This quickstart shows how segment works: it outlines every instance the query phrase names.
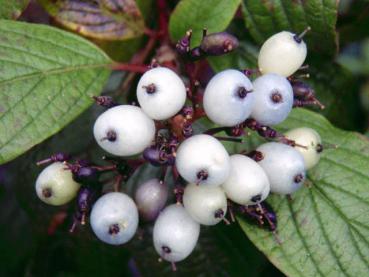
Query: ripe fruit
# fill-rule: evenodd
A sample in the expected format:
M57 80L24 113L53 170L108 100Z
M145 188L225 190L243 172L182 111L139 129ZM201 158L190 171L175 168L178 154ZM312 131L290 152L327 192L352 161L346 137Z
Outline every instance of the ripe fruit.
M285 120L292 109L293 103L293 91L290 84L286 78L276 74L266 74L256 79L253 83L255 101L252 110L251 117L263 125L275 125Z
M147 116L139 107L128 105L121 105L109 109L98 117L95 123L93 132L97 143L105 150L113 155L122 156L129 156L137 154L141 152L150 145L155 135L155 126L154 121Z
M197 243L200 231L200 225L191 218L191 217L181 205L172 204L164 209L160 214L155 223L153 231L153 236L154 246L158 254L165 260L172 262L177 262L186 258L193 250Z
M284 195L287 194L291 194L300 188L305 179L305 168L303 156L295 148L285 144L273 142L260 145L256 150L261 152L264 158L257 163L263 168L269 179L271 192Z
M307 54L307 50L305 42L300 38L310 29L306 29L302 34L298 35L292 33L287 31L283 31L273 35L265 41L260 50L258 58L258 62L259 70L264 74L271 73L275 73L287 77L291 75L299 69L304 62Z
M239 71L231 69L227 69L217 74L211 79L206 88L204 94L203 103L205 112L209 119L222 126L234 126L242 122L250 115L254 101L253 85L249 79L244 74Z
M304 159L305 165L306 170L310 169L316 165L319 161L321 153L323 149L320 135L313 129L304 127L293 129L289 131L284 135L289 139L294 140L298 144L308 148L298 147L296 145L295 149L299 151L302 155Z
M204 185L219 186L225 181L229 174L230 168L230 161L228 153L222 144L216 139L210 135L200 134L191 137L182 142L177 150L176 159L175 163L179 173L184 179L190 183L194 183Z
M157 178L153 178L139 185L135 193L135 201L141 217L146 220L149 221L156 219L160 212L164 207L167 201L168 197L168 186L158 179Z
M179 112L184 105L186 100L186 89L184 83L174 71L164 67L157 67L146 72L141 78L137 87L137 99L143 111L151 118L157 120L166 120Z
M227 199L224 192L221 187L199 186L195 184L188 184L184 191L183 200L183 204L186 210L194 220L201 224L206 225L214 225L218 223L223 219L226 214L227 210Z
M253 205L261 202L265 200L269 194L270 186L268 178L262 167L256 162L252 159L246 156L238 154L230 156L231 164L231 169L230 174L228 178L222 186L228 198L237 203L243 205Z
M99 198L93 206L90 217L90 223L93 231L99 239L106 243L114 245L119 245L127 242L133 237L137 229L138 223L138 213L136 205L128 195L118 192L110 192Z
M36 185L35 186L38 197L44 202L48 204L57 206L62 205L67 203L75 197L80 187L80 184L74 181L71 171L67 169L63 163L59 162L54 162L45 168L39 175L36 181Z

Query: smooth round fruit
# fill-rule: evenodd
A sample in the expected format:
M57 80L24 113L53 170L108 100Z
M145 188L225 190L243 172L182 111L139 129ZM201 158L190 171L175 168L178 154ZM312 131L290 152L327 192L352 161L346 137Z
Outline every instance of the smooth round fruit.
M158 179L157 178L153 178L139 185L135 193L135 202L139 211L140 216L147 221L151 221L156 219L160 212L164 207L167 201L168 197L168 186Z
M38 196L42 201L48 204L57 206L65 204L72 200L76 196L78 191L80 187L80 184L74 181L72 174L63 163L59 162L54 162L45 168L39 175L36 181L35 189Z
M128 195L118 192L111 192L104 195L97 200L92 209L90 217L90 223L93 231L98 238L104 242L109 244L116 245L124 244L132 238L137 230L138 222L138 213L136 205Z
M178 262L190 255L197 243L200 231L200 225L191 218L191 217L181 205L173 204L164 209L160 214L155 223L153 231L153 238L154 246L158 254L165 260L172 262Z
M114 155L121 156L129 156L141 153L144 149L150 145L155 135L155 122L150 118L138 107L130 105L121 105L109 109L99 116L96 121L94 127L94 136L98 144L106 151Z
M286 78L276 74L266 74L256 79L253 83L255 100L252 111L251 116L253 118L263 125L275 125L285 120L293 107L293 92L292 87Z
M305 168L303 156L295 148L285 144L273 142L260 145L256 150L261 152L264 158L257 163L263 168L269 179L271 192L284 195L287 194L291 194L301 187L305 179Z
M180 77L173 71L164 67L156 67L146 72L139 81L137 88L137 99L143 111L151 118L157 120L165 120L173 116L181 110L185 103L186 99L186 89L184 84Z
M262 167L256 162L252 159L246 156L238 154L230 156L231 164L231 169L230 174L228 178L222 186L228 198L237 203L243 205L254 205L261 202L265 200L269 194L270 190L270 184L267 176Z
M264 74L271 73L275 73L287 77L291 75L299 69L304 62L307 54L307 50L305 42L301 40L296 39L296 35L290 32L282 31L272 36L265 41L260 50L258 58L258 62L259 70Z
M244 74L239 71L231 69L227 69L217 74L211 79L206 88L204 94L203 103L205 112L211 121L222 126L234 126L242 122L250 115L254 101L253 85L249 79Z
M305 165L306 170L310 169L316 165L319 161L322 150L322 143L320 135L313 129L306 127L299 128L293 129L284 134L286 137L294 141L298 144L307 147L307 149L299 146L295 146L295 149L299 151L302 155L304 159Z
M210 135L200 134L191 137L182 142L177 150L176 157L176 166L180 175L188 182L203 185L219 186L225 181L229 174L230 168L230 161L228 153L222 144L216 139Z
M199 186L195 184L188 184L184 191L183 200L183 204L186 210L194 220L201 224L206 225L214 225L218 223L223 219L226 214L227 210L227 199L225 194L221 187L203 186Z

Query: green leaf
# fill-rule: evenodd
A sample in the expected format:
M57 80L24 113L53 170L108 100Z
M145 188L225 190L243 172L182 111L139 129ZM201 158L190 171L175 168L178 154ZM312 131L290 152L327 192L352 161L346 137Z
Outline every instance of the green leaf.
M270 36L277 32L284 30L288 30L297 33L302 31L309 25L313 30L303 39L308 43L308 48L319 53L320 55L325 54L331 56L335 55L338 47L337 40L337 35L335 30L335 26L337 19L337 0L320 0L298 1L274 0L257 1L243 0L243 8L245 23L251 34L257 43L261 44Z
M55 1L45 0L39 0L40 3L55 20L64 27L84 36L89 38L110 41L125 40L141 36L145 27L143 18L140 10L134 0L102 0L97 2L93 1L89 2L88 1L60 0Z
M192 46L197 46L200 42L203 28L207 28L210 33L223 31L228 26L234 15L240 3L240 0L227 0L229 1L215 0L202 1L194 0L181 0L170 17L169 30L170 34L173 41L177 41L184 36L187 30L192 29L193 31L192 42Z
M358 81L349 71L344 69L338 64L330 62L322 62L317 59L311 59L313 65L309 67L310 78L305 80L315 90L317 98L326 106L324 110L313 109L327 117L332 123L341 128L352 130L361 130L365 123L362 119L363 115L360 105ZM230 68L242 69L249 68L253 69L257 67L257 60L258 50L254 45L241 41L238 49L231 53L223 56L208 58L209 63L214 70L218 72Z
M10 160L21 154L36 144L57 132L75 118L92 103L91 96L100 94L101 90L110 73L108 67L112 62L104 53L91 43L75 35L51 27L11 21L0 20L0 164Z
M238 219L245 233L270 260L277 267L288 276L366 276L369 269L369 227L368 223L369 205L369 139L356 133L342 131L332 126L326 119L319 115L303 109L293 111L289 118L278 128L281 132L291 128L305 126L313 128L319 132L325 145L337 145L338 149L326 149L323 153L320 163L308 173L307 183L310 187L303 188L293 195L293 200L289 201L286 197L272 195L268 200L277 213L278 221L277 234L282 243L278 244L273 234L247 223L240 216Z
M14 19L18 18L23 10L25 9L29 2L29 0L11 0L13 1L5 0L0 0L0 19Z

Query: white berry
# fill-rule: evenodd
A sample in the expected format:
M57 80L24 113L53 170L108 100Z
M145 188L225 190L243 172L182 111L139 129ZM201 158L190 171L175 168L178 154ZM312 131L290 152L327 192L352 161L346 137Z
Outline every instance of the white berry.
M150 118L138 107L130 105L121 105L109 109L99 116L96 121L94 127L94 136L98 144L106 151L114 155L121 156L129 156L141 153L144 149L150 145L155 135L155 122Z
M261 202L265 200L269 194L270 186L268 178L262 167L256 162L252 159L246 156L238 154L230 156L231 162L231 169L229 177L226 181L222 186L228 198L237 203L243 205L253 205Z
M271 142L260 145L256 150L261 152L264 158L259 163L266 173L269 179L270 183L271 192L284 195L287 194L291 194L301 187L305 179L305 168L303 156L294 148L288 145L274 142Z
M162 209L163 209L167 201L168 195L168 186L158 179L154 178L149 180L139 185L135 193L135 201L141 217L146 220L149 221L155 220Z
M141 78L137 87L137 99L144 112L153 119L158 120L164 120L169 118L179 112L184 105L186 100L186 89L184 84L180 77L173 71L164 67L157 67L146 72Z
M165 208L160 214L155 223L153 231L153 238L154 246L158 254L164 259L171 262L178 262L190 255L197 243L200 231L200 225L191 218L191 217L181 205L174 204Z
M260 50L258 58L258 62L259 70L264 74L271 73L275 73L287 77L291 75L299 69L304 62L307 55L307 48L305 42L301 40L296 39L296 35L290 32L286 31L282 31L272 36L265 41Z
M48 204L57 206L65 204L72 200L76 195L80 187L80 184L74 181L71 171L67 169L63 163L59 162L55 162L45 168L39 175L36 181L35 189L38 196L42 201Z
M250 80L244 74L239 71L231 69L227 69L217 74L211 79L206 88L204 94L203 103L205 112L209 119L215 123L222 126L234 126L244 121L250 115L254 100L253 86Z
M293 107L293 88L285 77L275 74L267 74L258 78L253 82L254 88L254 94L255 100L251 115L255 120L264 125L275 125L285 120Z
M285 134L286 137L294 141L298 144L307 148L304 148L299 146L295 146L295 149L299 151L302 155L304 159L305 165L306 170L310 169L316 165L319 161L322 150L322 143L320 135L313 129L305 127L300 128L292 129Z
M137 229L138 223L138 212L135 204L131 198L125 194L118 192L112 192L104 195L97 200L92 209L90 217L90 223L93 231L99 239L108 244L117 245L123 244L130 240L134 235Z
M227 199L225 194L221 187L201 186L194 184L188 184L184 191L183 200L183 204L186 210L191 216L194 220L201 224L206 225L214 225L218 223L223 219L226 214L227 210Z
M228 153L222 144L216 139L209 135L201 134L190 137L180 144L176 154L176 166L180 175L188 182L204 185L219 186L225 181L229 174L230 168L230 161Z

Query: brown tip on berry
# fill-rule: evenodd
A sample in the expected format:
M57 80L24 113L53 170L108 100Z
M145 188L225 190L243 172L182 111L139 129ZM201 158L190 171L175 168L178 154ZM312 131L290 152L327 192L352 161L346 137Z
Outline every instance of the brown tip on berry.
M274 103L278 103L283 102L283 97L280 92L276 91L275 91L271 94L270 98Z
M251 201L255 203L261 200L262 196L261 194L258 194L254 196L251 198Z
M297 174L294 179L295 184L296 183L300 183L304 178L302 174Z
M204 181L202 180L207 180L208 176L208 172L205 170L200 170L197 174L198 183L197 184L199 184L199 182Z
M166 254L170 254L172 252L170 248L167 246L162 246L162 251Z
M215 211L214 216L216 218L223 218L224 216L224 211L221 209L219 209Z
M106 133L106 137L102 138L101 141L107 140L111 142L112 142L116 141L117 137L117 135L115 131L111 130L110 130Z
M321 153L323 150L323 145L322 144L318 144L316 148L316 152L319 153Z
M239 87L237 91L238 96L242 99L246 97L248 93L251 93L252 91L253 90L248 90L244 87Z
M156 92L156 86L152 83L146 86L142 86L142 88L144 88L148 94L152 94Z
M120 232L120 228L118 224L113 224L109 226L109 231L108 231L110 235L115 235L119 233Z
M52 196L52 192L51 188L44 188L42 191L42 193L43 197L48 198L50 198Z

